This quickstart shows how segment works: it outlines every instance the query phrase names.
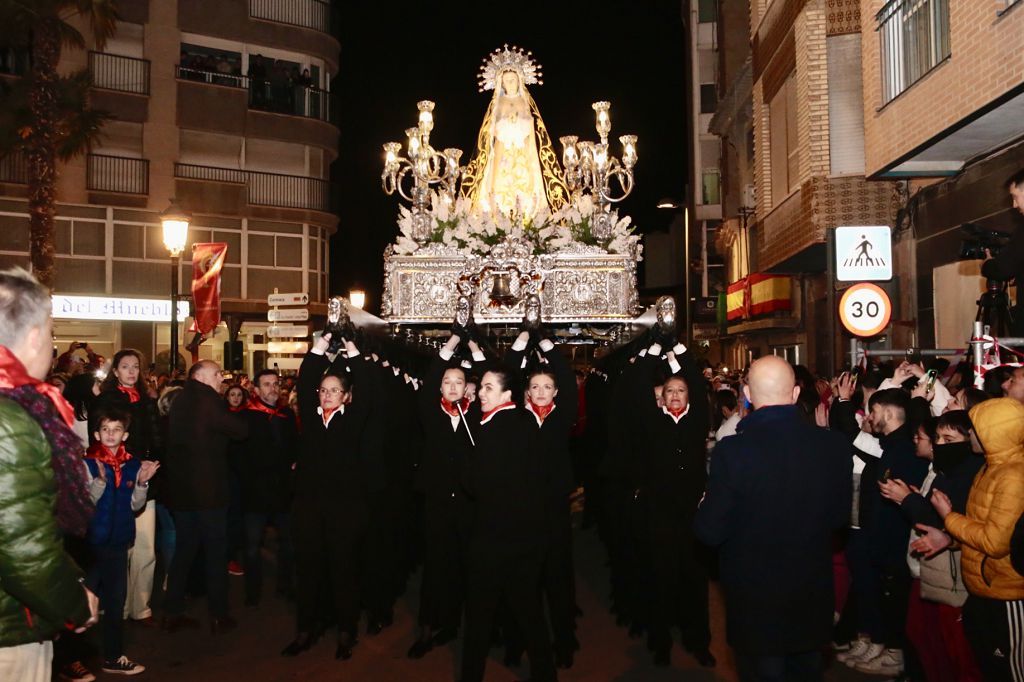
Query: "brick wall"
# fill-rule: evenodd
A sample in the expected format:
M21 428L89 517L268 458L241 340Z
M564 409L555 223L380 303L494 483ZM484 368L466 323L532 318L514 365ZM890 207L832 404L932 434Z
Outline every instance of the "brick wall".
M996 13L1003 4L994 0L949 0L951 57L939 65L881 109L880 38L875 29L875 16L884 4L884 0L861 0L865 126L866 173L870 176L922 143L1024 81L1024 7L1015 7L1001 17Z
M830 167L829 144L829 108L828 97L825 0L813 0L808 2L796 21L794 28L796 47L796 79L798 110L797 122L799 153L798 181L803 182L813 176L828 175Z

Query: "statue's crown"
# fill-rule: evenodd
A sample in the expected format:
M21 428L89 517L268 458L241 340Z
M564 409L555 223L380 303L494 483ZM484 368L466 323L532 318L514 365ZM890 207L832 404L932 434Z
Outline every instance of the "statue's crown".
M501 73L508 70L513 70L518 73L524 85L543 84L540 64L532 59L532 53L517 47L506 44L502 48L495 51L485 58L478 77L480 92L494 89Z

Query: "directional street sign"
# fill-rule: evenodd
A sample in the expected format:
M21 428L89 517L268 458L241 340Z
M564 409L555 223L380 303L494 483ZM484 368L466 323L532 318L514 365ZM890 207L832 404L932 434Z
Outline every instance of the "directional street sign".
M267 345L267 352L273 355L286 354L305 354L309 349L309 344L304 341L270 341Z
M274 309L268 310L267 316L268 322L283 322L306 321L309 319L309 309L301 308L299 309Z
M892 279L893 268L891 231L889 226L843 226L835 228L835 267L836 279L841 282L886 281Z
M309 336L309 325L287 325L275 324L267 328L267 335L271 338L300 338Z
M869 283L858 283L846 290L839 303L839 314L844 327L851 333L857 336L868 337L877 335L888 325L892 308L890 300L886 292L876 285Z
M274 293L268 295L267 300L268 306L278 306L305 305L309 303L309 297L307 293Z

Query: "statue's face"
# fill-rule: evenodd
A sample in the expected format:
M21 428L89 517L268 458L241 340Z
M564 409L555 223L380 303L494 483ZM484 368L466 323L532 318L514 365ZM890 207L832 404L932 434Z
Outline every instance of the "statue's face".
M514 71L505 71L501 77L501 82L504 93L511 96L518 95L520 86L518 74Z

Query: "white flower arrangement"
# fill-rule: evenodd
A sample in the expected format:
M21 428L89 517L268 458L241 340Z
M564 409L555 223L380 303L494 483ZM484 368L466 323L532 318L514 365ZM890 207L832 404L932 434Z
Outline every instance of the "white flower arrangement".
M596 246L610 253L621 254L633 254L640 239L628 216L616 220L609 236L602 240L594 236L591 224L597 209L591 196L586 194L578 196L570 203L553 213L543 206L533 217L523 220L513 219L508 214L473 211L469 199L460 196L453 204L447 196L432 193L429 212L432 229L427 244L440 244L454 248L467 255L486 255L492 247L508 239L525 240L533 245L535 255L556 253L574 245ZM411 255L422 247L413 239L413 213L407 208L401 206L398 219L400 233L394 246L394 252L399 255Z

